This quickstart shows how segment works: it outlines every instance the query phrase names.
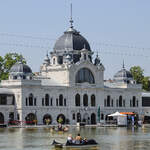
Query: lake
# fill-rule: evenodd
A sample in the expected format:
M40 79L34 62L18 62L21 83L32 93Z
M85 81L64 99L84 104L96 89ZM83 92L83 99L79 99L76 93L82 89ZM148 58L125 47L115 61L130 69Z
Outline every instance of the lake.
M82 128L76 127L70 127L70 128L69 132L64 133L60 132L50 132L50 129L45 127L46 128L36 128L32 127L34 128L0 128L0 149L3 150L56 150L51 144L54 139L63 143L65 143L67 136L71 133L74 137L79 133L80 133L82 137L91 138L96 139L96 140L99 144L98 146L87 148L88 147L80 148L64 148L62 149L69 150L121 150L149 150L150 148L150 128L140 128L110 127L80 127Z

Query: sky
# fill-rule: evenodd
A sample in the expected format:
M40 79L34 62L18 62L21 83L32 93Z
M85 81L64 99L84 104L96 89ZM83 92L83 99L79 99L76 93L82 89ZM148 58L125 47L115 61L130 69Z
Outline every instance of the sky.
M74 28L80 32L89 42L92 50L95 52L93 58L97 52L105 68L105 74L104 72L105 79L113 78L113 75L122 68L122 64L124 59L126 69L129 70L133 66L140 66L144 71L144 76L150 76L150 11L150 0L37 0L0 0L0 56L3 56L7 53L12 52L16 52L23 55L27 61L27 64L31 67L33 72L38 72L47 52L51 52L56 41L70 25L69 23L70 15L70 5L72 2L73 12Z

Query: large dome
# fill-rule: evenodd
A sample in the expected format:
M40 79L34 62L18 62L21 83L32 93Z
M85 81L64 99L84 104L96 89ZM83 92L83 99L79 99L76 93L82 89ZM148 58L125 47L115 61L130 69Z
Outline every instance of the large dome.
M59 52L63 51L76 50L81 50L85 47L87 50L91 51L91 50L90 46L87 40L81 35L80 34L79 32L74 29L75 28L70 27L56 42L54 46L54 51Z
M28 73L32 73L32 71L29 66L20 62L15 64L11 67L10 72L11 73L23 73L27 74Z

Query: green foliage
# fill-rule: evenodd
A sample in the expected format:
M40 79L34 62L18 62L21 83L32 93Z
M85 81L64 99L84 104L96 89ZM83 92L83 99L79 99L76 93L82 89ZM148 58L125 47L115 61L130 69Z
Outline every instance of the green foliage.
M133 78L137 83L138 84L142 84L142 88L147 91L150 91L150 77L144 77L143 73L144 75L144 70L139 66L133 66L135 67L131 67L130 69L131 75L132 73Z
M145 71L139 66L135 66L133 67L130 68L131 75L132 73L133 78L137 83L138 84L142 83L142 81L144 77L143 72Z
M20 55L16 53L7 53L4 57L0 56L0 81L3 80L4 80L8 79L9 73L9 72L11 68L16 62L21 61L25 64L26 64L26 62L22 55Z
M150 77L144 77L142 82L143 88L144 90L149 91L150 91Z

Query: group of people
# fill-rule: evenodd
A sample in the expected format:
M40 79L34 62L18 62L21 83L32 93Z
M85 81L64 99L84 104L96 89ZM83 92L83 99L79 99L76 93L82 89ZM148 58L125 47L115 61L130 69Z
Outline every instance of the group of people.
M71 134L68 135L67 142L69 144L73 144L71 143L78 144L82 144L88 141L87 140L86 138L82 138L79 133L78 133L76 137L74 139Z

